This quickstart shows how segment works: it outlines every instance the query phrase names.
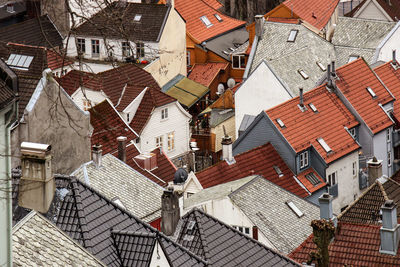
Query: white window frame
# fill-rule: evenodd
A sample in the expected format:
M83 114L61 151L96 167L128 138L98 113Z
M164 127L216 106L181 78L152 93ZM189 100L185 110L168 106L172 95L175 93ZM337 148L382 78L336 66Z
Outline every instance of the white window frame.
M235 69L244 69L246 68L245 59L245 55L239 54L235 55L232 55L232 68ZM237 57L238 59L238 66L235 66L234 62L234 57ZM243 62L243 67L242 65Z
M98 39L91 39L91 45L92 57L98 58L99 56L100 58L100 40Z
M200 19L208 29L210 27L212 26L213 26L213 25L210 20L209 20L207 16L204 16L200 17Z
M128 41L122 41L121 44L122 57L130 57L131 55L131 49L130 42Z
M296 38L297 38L298 30L294 30L292 29L289 34L287 41L288 42L295 42Z
M85 111L89 110L91 107L91 101L88 99L84 98L82 101L83 109Z
M391 141L391 134L390 129L389 127L386 131L386 140L389 144Z
M390 167L392 165L391 152L390 150L387 154L387 158L388 166Z
M357 175L357 163L355 160L352 164L352 167L353 177L356 177Z
M330 175L329 173L327 181L329 185L329 186L333 186L337 184L338 182L337 171L332 172Z
M251 236L250 227L241 226L233 225L232 224L232 228L233 228L238 231L246 235ZM246 229L247 231L249 233L246 233Z
M161 110L161 120L165 120L168 119L168 108L165 108Z
M308 155L308 151L303 151L305 152L300 153L299 157L300 161L300 169L306 168L307 167L309 162Z
M171 132L167 134L167 139L168 151L173 151L175 148L175 133L173 132Z
M160 136L156 137L155 138L155 147L158 148L160 147L163 148L163 135Z
M81 52L82 54L86 54L86 42L85 38L77 38L77 49L78 53Z
M144 43L140 42L136 42L138 43L135 43L136 47L136 58L144 58L145 56L145 50Z

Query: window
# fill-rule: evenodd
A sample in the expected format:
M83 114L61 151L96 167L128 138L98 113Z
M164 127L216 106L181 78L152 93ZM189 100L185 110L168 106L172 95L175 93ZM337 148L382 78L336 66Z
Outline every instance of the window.
M83 110L86 111L90 109L91 107L91 105L90 100L89 100L85 98L84 100L83 98Z
M250 235L250 229L249 227L245 227L241 226L232 225L232 229L233 228L237 230L242 233L247 234L245 235Z
M170 151L174 150L174 132L170 132L172 133L168 133L168 151Z
M321 183L321 182L313 172L312 172L308 174L305 175L307 176L305 176L308 181L314 186L315 186Z
M306 151L300 154L300 168L304 168L308 166L308 151Z
M214 25L210 22L210 21L206 16L202 16L201 18L200 16L201 21L202 21L208 29L210 27Z
M303 216L304 214L293 202L289 201L285 203L289 206L289 207L299 218Z
M317 140L319 143L327 153L331 152L332 150L329 146L324 140L323 138L318 138Z
M187 66L191 66L191 62L190 58L191 56L190 51L187 51Z
M7 6L7 12L10 13L14 13L15 12L14 7L14 3L8 3Z
M158 148L159 147L163 148L163 136L159 136L155 138L155 146Z
M136 43L136 56L137 58L141 58L145 57L145 55L144 44L142 43Z
M135 22L139 22L141 19L142 15L140 14L135 14L134 21Z
M387 154L388 162L388 166L391 166L392 164L391 156L391 152L388 152Z
M245 55L233 55L232 58L232 67L235 69L245 69L246 65L245 62Z
M355 55L351 55L349 58L348 63L349 63L359 58L359 56Z
M279 119L276 119L277 122L282 129L283 127L284 129L285 125L282 120L278 118Z
M10 54L9 59L8 57L7 64L11 67L16 69L27 70L28 70L30 65L33 60L34 57L33 56L29 56L17 54Z
M161 119L163 120L168 118L168 108L164 108L166 109L162 109L161 112Z
M131 121L128 119L130 119L130 115L131 114L127 113L126 112L127 122Z
M386 132L386 139L388 143L389 141L390 143L391 139L390 129L387 129Z
M287 42L294 42L297 36L298 30L291 30L288 38Z
M100 49L100 41L98 40L92 40L94 39L91 40L92 46L92 57L99 57Z
M220 22L222 22L223 21L221 17L220 18L219 14L214 14L215 18Z
M355 140L356 137L356 129L355 128L351 128L349 131L351 135Z
M126 42L122 42L121 44L122 52L122 56L125 57L130 57L131 55L131 49L130 44L127 40Z
M78 53L80 53L85 54L86 50L85 41L85 39L79 38L77 38L77 47Z
M333 185L337 184L337 173L336 171L328 175L328 184L329 186L333 186Z
M310 77L303 71L305 70L300 70L302 69L298 70L299 73L305 81L307 79Z
M374 98L376 98L376 94L375 93L372 89L373 88L368 87L366 88L370 95Z
M357 162L353 162L352 164L352 168L353 176L356 176L357 174Z

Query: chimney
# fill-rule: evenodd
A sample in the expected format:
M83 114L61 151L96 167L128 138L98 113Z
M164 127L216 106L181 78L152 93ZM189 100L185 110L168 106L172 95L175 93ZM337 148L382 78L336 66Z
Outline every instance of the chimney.
M396 50L394 50L396 49L392 50L392 64L395 65L397 64L396 57Z
M367 160L368 172L368 179L369 185L372 185L375 181L377 179L381 177L382 177L382 160L377 160L377 158L376 157L372 157L374 158L368 161Z
M21 142L21 161L22 175L19 186L18 204L22 207L34 210L43 213L47 212L53 199L55 191L55 181L52 173L51 158L51 145L27 142Z
M335 61L332 61L332 63L331 61L332 69L331 75L334 79L336 76Z
M151 170L155 169L157 166L157 155L154 153L143 153L134 157L134 159L138 166L142 168L142 169Z
M333 87L331 73L331 66L329 63L327 66L327 85L328 89L332 89Z
M303 94L303 88L299 88L299 93L300 101L299 105L300 103L300 107L304 107Z
M382 214L382 226L380 229L380 235L381 243L380 247L379 252L384 254L395 255L397 254L398 245L399 241L399 226L397 223L397 210L396 205L393 200L386 200L384 204L381 208Z
M333 215L333 211L332 204L333 197L327 193L323 193L318 199L320 208L320 219L324 219L327 221L331 220L333 221L335 226L336 226L336 219Z
M226 160L229 165L235 163L235 161L233 157L232 146L232 142L233 144L231 137L227 135L225 128L225 127L223 124L224 136L221 143L222 145L222 160Z
M92 159L94 166L95 164L96 169L100 169L98 168L102 167L102 145L93 145L92 148Z
M264 19L263 15L256 15L255 18L255 35L259 37L257 38L261 38L263 34L263 31Z
M252 231L252 233L253 239L258 240L258 227L257 226L253 226Z
M118 157L121 161L126 162L126 145L127 137L123 136L119 136L118 138L117 136L118 146Z
M161 231L168 236L174 235L175 230L180 218L179 198L172 188L168 188L168 189L164 191L161 200Z

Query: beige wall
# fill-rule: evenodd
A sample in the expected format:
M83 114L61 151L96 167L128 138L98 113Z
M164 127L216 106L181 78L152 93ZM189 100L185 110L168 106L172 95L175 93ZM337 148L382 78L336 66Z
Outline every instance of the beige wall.
M214 133L216 137L215 144L215 151L213 152L217 152L221 150L222 148L221 142L224 135L223 125L224 125L228 135L231 136L233 143L236 139L235 136L235 116L232 116L232 117L222 123L216 127L211 129L211 133Z

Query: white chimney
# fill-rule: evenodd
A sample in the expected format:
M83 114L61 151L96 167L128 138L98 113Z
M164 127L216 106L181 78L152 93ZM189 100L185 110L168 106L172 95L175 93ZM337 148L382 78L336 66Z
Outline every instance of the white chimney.
M126 145L127 137L123 136L119 136L118 138L117 136L118 146L118 157L121 161L126 162Z
M380 247L379 252L384 254L395 255L397 254L398 245L399 241L399 226L397 223L397 210L396 205L393 200L386 200L384 204L381 208L382 214L382 226L380 229L380 235L381 243Z
M100 169L98 168L102 167L102 145L93 145L92 148L92 159L94 166L95 164L96 169Z
M334 222L335 228L336 226L337 221L333 213L332 203L333 197L327 193L323 193L318 199L320 208L320 219L324 219L328 221L331 220Z
M256 15L255 18L255 35L259 38L261 38L262 37L264 28L263 29L264 22L265 20L263 15Z
M51 146L47 144L43 144L27 142L21 142L21 161L22 175L19 186L18 201L19 206L37 211L43 213L47 212L53 199L55 191L55 185L51 163Z
M377 160L377 158L376 157L372 157L374 158L368 161L367 160L368 172L368 179L369 185L372 185L377 179L382 177L382 160Z

